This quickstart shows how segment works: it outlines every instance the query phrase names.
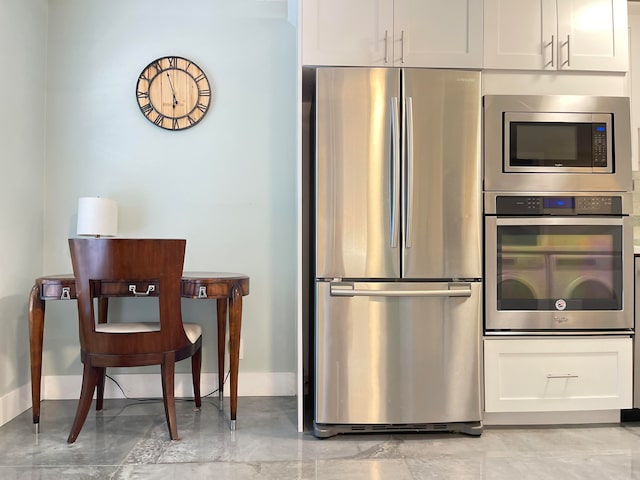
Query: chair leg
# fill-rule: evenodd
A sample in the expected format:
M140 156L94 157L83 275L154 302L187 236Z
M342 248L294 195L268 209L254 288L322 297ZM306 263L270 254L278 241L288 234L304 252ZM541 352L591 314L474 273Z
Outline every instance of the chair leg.
M91 366L91 360L88 356L85 359L83 374L82 386L75 417L67 442L70 443L74 443L78 436L84 424L91 405L93 394L95 390L99 375L99 368Z
M106 373L106 368L102 367L98 369L97 389L96 394L96 411L101 411L103 408L104 393Z
M175 373L175 358L173 354L164 354L161 366L162 386L166 420L169 430L171 440L179 440L177 429L177 425L175 403L174 379Z
M194 398L195 406L200 409L201 406L201 392L200 388L201 380L201 357L202 359L201 351L201 347L199 347L191 358L192 368L192 375Z

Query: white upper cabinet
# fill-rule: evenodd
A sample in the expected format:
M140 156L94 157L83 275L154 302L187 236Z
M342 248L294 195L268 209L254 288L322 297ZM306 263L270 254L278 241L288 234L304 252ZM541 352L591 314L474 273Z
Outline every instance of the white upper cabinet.
M389 66L440 67L457 67L478 68L482 67L482 0L303 0L301 5L302 11L302 61L304 65Z
M622 71L628 71L628 36L627 1L621 0L557 0L558 10L558 38L561 46L560 50L559 69Z
M482 42L483 32L482 15L483 9L482 0L395 0L394 58L396 66L457 67L482 68Z
M549 70L628 71L627 0L485 0L484 13L485 28L484 41L484 68Z
M302 14L302 61L304 65L392 65L393 19L393 2L389 0L303 0L301 4Z

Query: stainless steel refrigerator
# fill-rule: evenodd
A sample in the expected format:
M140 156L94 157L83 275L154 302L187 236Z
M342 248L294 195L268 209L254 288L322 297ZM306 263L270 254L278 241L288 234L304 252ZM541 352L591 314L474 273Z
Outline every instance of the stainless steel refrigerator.
M315 110L315 293L314 434L320 438L346 432L449 430L479 435L482 431L480 397L481 281L481 179L480 175L481 99L479 72L444 70L381 68L320 68L316 69Z

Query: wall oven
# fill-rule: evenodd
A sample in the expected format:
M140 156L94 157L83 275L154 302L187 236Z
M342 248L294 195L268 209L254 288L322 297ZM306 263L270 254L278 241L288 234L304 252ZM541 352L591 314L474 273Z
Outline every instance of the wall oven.
M484 97L485 144L484 148L485 164L484 189L488 191L537 191L548 192L571 191L631 191L630 114L629 99L625 97L488 95Z
M629 213L632 207L631 193L576 192L572 193L538 193L485 192L485 269L487 281L485 285L485 329L486 333L511 332L544 332L587 333L591 331L626 332L633 330L633 247L631 221Z

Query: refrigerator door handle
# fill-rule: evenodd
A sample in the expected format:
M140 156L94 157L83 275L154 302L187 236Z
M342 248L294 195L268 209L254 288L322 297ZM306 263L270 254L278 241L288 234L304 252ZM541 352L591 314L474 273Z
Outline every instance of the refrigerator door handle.
M400 221L399 214L399 192L398 185L399 181L400 141L399 137L400 133L399 122L399 108L398 97L391 97L391 153L392 173L390 179L390 201L391 205L390 220L390 236L391 248L397 248L399 241L399 225Z
M371 284L361 283L362 284L341 282L330 285L330 296L336 296L351 297L362 296L371 297L375 296L384 297L471 297L471 284L467 283L459 283L444 285L448 288L437 288L433 289L427 288L409 288L405 287L399 288L385 288L381 289L367 288L367 286Z
M413 134L413 108L412 97L406 97L405 101L406 109L406 123L405 127L406 131L406 162L405 185L405 203L406 207L405 218L405 248L412 248L412 242L413 206L413 183L414 161Z

